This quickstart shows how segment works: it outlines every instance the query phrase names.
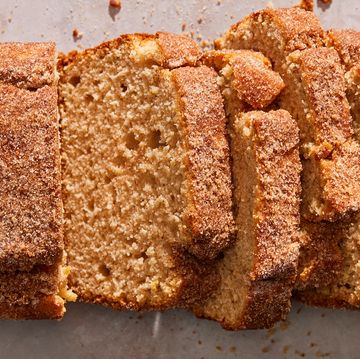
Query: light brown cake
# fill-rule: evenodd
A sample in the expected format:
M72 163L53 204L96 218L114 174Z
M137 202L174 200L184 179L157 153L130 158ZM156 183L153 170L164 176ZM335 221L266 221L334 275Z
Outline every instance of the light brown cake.
M359 183L345 180L345 173L351 173L351 177L356 178L360 175L354 172L357 168L347 167L345 172L327 171L328 166L338 167L329 163L346 151L339 148L352 138L351 118L348 104L345 94L346 87L343 70L336 50L325 48L325 35L318 20L313 13L297 8L289 9L268 9L253 13L235 25L221 38L215 43L218 48L245 49L259 50L269 57L274 65L274 70L280 74L286 85L280 96L280 106L289 111L296 120L300 129L302 162L304 168L302 178L303 187L302 214L307 220L314 221L326 220L333 221L357 212L360 207L360 194Z
M55 74L55 43L2 43L0 47L0 319L22 319L61 318L65 310L63 298L73 299L66 289L66 277L68 269L62 266L64 257L63 240L59 142L57 112L57 82Z
M215 71L205 66L191 67L199 58L200 52L196 44L187 37L163 33L153 35L126 35L81 53L73 53L60 61L60 106L62 133L63 184L65 217L65 237L71 268L70 285L83 301L103 303L121 309L162 309L174 306L188 306L195 301L210 294L219 281L211 261L232 241L233 223L231 208L231 181L228 145L225 136L225 117L221 95L216 82Z
M267 328L272 326L278 321L285 318L290 308L291 291L294 284L299 245L300 164L298 148L298 130L294 121L286 111L258 112L245 112L250 109L267 107L277 96L284 87L283 82L279 75L272 70L269 60L259 53L243 50L241 51L211 51L204 54L202 62L213 67L219 73L218 82L221 87L228 119L228 129L231 145L232 168L234 188L234 206L237 234L237 239L234 246L225 251L223 259L218 263L217 268L221 279L219 287L208 300L193 307L193 311L199 316L218 321L225 328L232 330L250 328Z
M360 308L360 219L358 214L345 221L339 221L333 224L323 223L320 228L315 229L310 233L318 244L310 246L302 253L303 258L300 262L304 267L299 269L300 279L297 286L299 290L295 293L298 298L309 304L322 306ZM351 105L351 109L357 141L359 142L359 96L357 74L360 57L360 38L359 33L353 30L330 30L328 34L328 46L332 46L339 54L344 68L347 72L345 76L347 83L347 96ZM351 162L353 166L360 166L360 146L353 141L349 149L347 162ZM355 178L348 178L348 180L356 183L360 182L359 175Z

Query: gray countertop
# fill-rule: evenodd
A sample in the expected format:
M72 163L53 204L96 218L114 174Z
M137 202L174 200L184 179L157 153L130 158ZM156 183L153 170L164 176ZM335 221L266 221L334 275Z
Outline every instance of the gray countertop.
M288 322L279 324L274 330L227 332L213 322L197 319L185 311L177 311L144 313L118 312L98 306L76 303L67 305L67 312L63 321L21 322L0 321L0 359L45 358L175 358L243 358L266 358L270 359L295 358L323 358L360 359L360 312L308 308L295 302ZM203 40L214 38L227 29L229 25L256 9L266 6L270 1L224 0L220 1L186 0L174 2L164 0L152 1L122 0L122 10L116 13L108 9L108 0L62 0L13 0L0 0L0 41L36 41L55 40L60 51L89 47L126 32L154 32L158 30L181 32L184 25L186 31L193 31L197 37L200 33ZM334 0L330 7L318 7L317 11L325 27L351 27L360 29L360 1ZM272 0L275 6L292 5L298 1ZM76 43L71 35L75 27L84 35Z

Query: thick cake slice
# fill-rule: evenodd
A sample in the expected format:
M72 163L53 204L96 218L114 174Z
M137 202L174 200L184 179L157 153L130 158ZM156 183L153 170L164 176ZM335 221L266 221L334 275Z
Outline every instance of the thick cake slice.
M241 49L240 48L260 50L273 62L275 71L279 72L286 86L280 97L280 106L289 111L296 120L300 129L302 162L304 168L302 178L303 187L302 214L305 219L312 221L328 220L332 221L358 211L360 207L360 185L358 181L348 181L348 176L353 179L359 178L356 167L346 167L346 161L340 159L340 155L348 156L347 150L354 145L345 143L352 141L351 115L345 93L346 88L343 71L336 51L325 47L325 35L317 18L310 12L297 8L288 9L268 9L253 13L235 25L220 39L216 41L216 47L221 48ZM335 161L343 163L341 169Z
M69 270L62 266L64 254L63 247L63 238L59 141L57 113L57 82L55 74L55 45L51 43L2 43L0 47L0 318L11 319L25 319L62 318L64 311L64 297L71 299L71 294L66 291L66 274Z
M218 290L202 305L196 306L193 310L199 316L219 321L223 327L231 330L246 328L269 328L276 322L285 318L290 308L290 298L295 278L299 246L298 239L300 184L300 166L298 148L298 130L295 122L285 110L268 112L253 112L243 113L234 123L232 135L232 151L235 215L237 234L235 246L225 251L223 260L217 266L222 280Z
M299 269L300 277L296 296L309 304L323 306L360 308L360 252L359 248L360 240L360 219L358 215L344 221L338 221L332 225L325 223L315 231L310 232L310 235L315 237L315 242L321 242L320 246L310 246L303 254L304 258L300 261L304 267ZM347 83L347 96L351 105L351 110L353 118L356 137L359 143L359 95L357 73L360 60L360 38L359 33L353 30L330 30L328 34L328 45L333 47L338 51L344 68L347 72L345 76ZM360 168L360 146L352 144L352 153L347 162ZM353 181L360 182L360 178L356 177Z
M290 299L295 277L299 248L300 163L298 148L298 129L295 122L286 111L256 112L245 112L252 108L262 108L268 106L285 86L278 74L272 71L270 61L258 52L244 51L212 51L205 54L202 59L203 63L214 67L219 74L219 81L225 101L225 106L228 118L228 130L231 144L232 167L234 190L234 206L237 234L237 238L234 246L225 251L223 259L216 266L221 279L219 287L207 301L193 307L193 311L199 316L218 321L226 329L267 328L272 326L278 321L285 318L290 308Z
M65 237L72 271L69 283L82 300L107 304L120 309L155 309L187 305L208 295L217 284L218 278L210 262L218 253L229 245L233 230L233 221L231 209L231 181L228 145L225 136L225 117L221 95L217 85L215 72L206 66L190 67L199 59L200 51L190 38L165 33L154 35L126 35L82 53L74 53L60 61L60 107L62 131L63 184L65 215Z
M360 217L356 216L350 220L341 222L337 225L336 231L332 232L334 245L338 246L337 252L331 249L328 243L326 250L331 257L340 252L340 257L338 256L338 263L335 267L335 272L332 267L324 268L322 260L322 265L314 275L315 281L307 281L306 289L296 291L296 297L307 304L319 306L345 308L353 308L360 309L360 235ZM325 281L320 280L325 278ZM329 272L331 273L329 279Z

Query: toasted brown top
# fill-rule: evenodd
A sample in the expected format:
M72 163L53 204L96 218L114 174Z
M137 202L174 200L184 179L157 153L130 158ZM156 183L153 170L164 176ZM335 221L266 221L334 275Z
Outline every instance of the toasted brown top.
M179 67L185 65L195 65L197 61L201 55L201 51L199 47L195 41L190 38L186 36L163 32L159 32L155 35L158 44L160 48L163 55L164 62L163 66L171 68Z
M55 65L55 43L0 43L0 82L11 84L21 88L35 89L47 85L53 84L55 77L54 69Z
M245 116L251 116L255 129L255 140L258 182L261 189L255 203L256 223L256 235L257 243L253 271L252 275L253 279L263 279L287 277L294 272L299 252L299 228L300 216L299 212L300 198L300 176L301 166L298 148L299 142L298 127L287 111L280 110L267 113L258 111L250 112Z
M54 44L25 45L15 44L13 50L10 44L0 45L0 208L0 271L30 270L36 264L53 265L61 260L63 247L62 230L62 208L60 188L60 161L57 114L57 91L54 79ZM11 59L3 59L13 55ZM28 54L35 56L34 60Z
M73 61L78 60L102 50L106 51L116 48L123 43L127 43L132 47L141 51L140 56L143 61L149 61L150 64L154 63L170 69L186 65L194 65L201 56L201 51L196 42L186 36L163 32L159 32L154 35L136 33L123 35L115 39L102 43L96 47L87 49L82 52L73 51L66 55L59 55L58 67L63 67L68 65ZM135 44L139 44L138 48Z
M227 247L232 237L234 224L231 210L232 196L231 178L229 156L229 149L225 134L225 126L226 122L222 98L216 82L216 73L211 69L205 66L195 67L185 67L173 70L172 73L178 90L180 105L183 110L185 138L185 146L187 150L187 171L189 190L189 200L188 218L194 243L192 250L197 256L210 258L215 256L222 249Z
M202 61L210 66L214 66L217 71L220 71L224 66L228 64L232 66L233 78L233 86L237 92L239 99L245 101L255 109L261 109L271 104L285 86L283 81L278 73L271 70L271 62L264 56L261 53L249 50L221 50L217 51L210 51L204 54Z
M231 46L232 41L236 42L236 33L240 30L251 26L252 21L263 23L272 23L279 33L282 42L285 50L289 53L296 50L301 50L310 47L322 45L324 41L324 33L319 20L314 13L300 8L293 7L291 8L284 8L272 9L268 8L260 11L255 12L246 17L238 23L233 25L227 33L221 38L215 41L215 48L225 48Z
M360 64L360 32L352 29L332 29L328 31L328 44L334 47L338 53L342 61L345 66L346 70L350 70L354 66Z
M311 116L312 134L316 145L321 146L316 150L317 154L320 158L329 155L328 151L322 148L324 144L330 147L342 143L352 136L352 120L349 105L346 96L346 85L344 75L337 52L333 49L323 47L307 49L291 57L299 56L296 61L299 61L301 76Z

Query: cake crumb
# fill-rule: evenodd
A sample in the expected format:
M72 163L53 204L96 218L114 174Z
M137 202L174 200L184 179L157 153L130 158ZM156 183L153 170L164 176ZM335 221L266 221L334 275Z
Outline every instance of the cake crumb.
M72 32L72 34L74 41L77 41L83 37L83 33L81 32L76 28L74 28Z
M216 346L216 348L218 351L222 351L222 347L220 346Z
M109 0L109 6L116 8L121 9L121 1L119 0Z
M301 357L305 357L307 355L305 353L297 350L295 350L295 354Z
M300 0L300 3L294 7L298 7L307 11L313 11L314 9L314 1L312 0Z
M186 23L184 23L186 22L182 23L181 29L183 33L186 29Z
M286 345L282 347L284 348L282 350L285 355L288 351L289 349L289 347L290 346Z
M236 347L234 346L232 346L229 348L229 352L234 353L236 352Z
M262 352L265 353L269 352L270 351L270 347L268 346L266 346L262 348Z

